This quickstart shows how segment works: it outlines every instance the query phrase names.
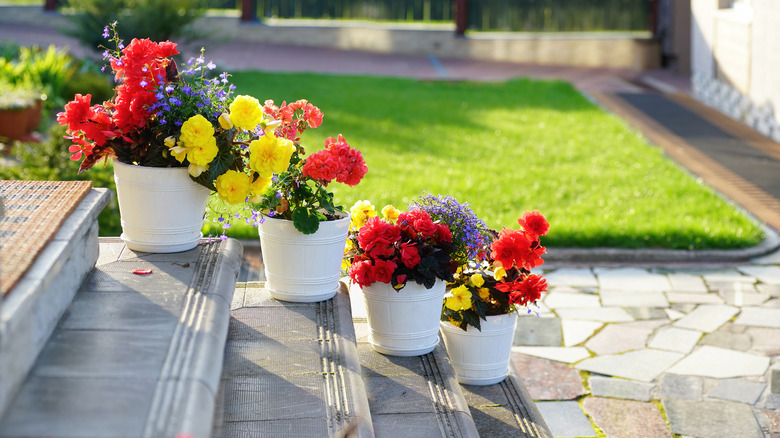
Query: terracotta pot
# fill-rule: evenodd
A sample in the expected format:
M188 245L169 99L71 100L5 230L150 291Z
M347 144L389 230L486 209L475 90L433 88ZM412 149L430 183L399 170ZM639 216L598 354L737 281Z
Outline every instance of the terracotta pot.
M29 114L26 109L8 109L0 110L0 137L4 137L13 140L19 140L27 134L28 120Z

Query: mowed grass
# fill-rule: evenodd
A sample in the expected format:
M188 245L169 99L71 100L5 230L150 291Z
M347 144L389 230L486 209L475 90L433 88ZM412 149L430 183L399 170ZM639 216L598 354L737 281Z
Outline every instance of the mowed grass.
M241 72L232 76L240 94L250 94L261 100L290 101L305 98L321 108L325 115L323 126L307 132L302 139L308 154L320 150L326 137L342 133L351 145L361 150L370 170L362 182L354 188L333 184L336 200L347 209L357 200L368 199L379 209L390 203L402 209L420 193L448 194L468 203L490 227L517 227L516 219L526 210L538 209L546 215L552 227L544 242L549 247L680 248L690 249L747 247L759 243L763 233L757 224L685 172L621 121L590 103L568 83L557 81L514 80L500 83L448 82L387 78ZM240 237L257 236L255 229L237 226L233 235Z

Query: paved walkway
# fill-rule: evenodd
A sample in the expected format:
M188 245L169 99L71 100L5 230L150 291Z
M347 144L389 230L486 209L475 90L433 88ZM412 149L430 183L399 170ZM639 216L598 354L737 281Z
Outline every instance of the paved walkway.
M514 362L555 437L597 437L596 427L611 437L669 437L673 434L700 438L735 437L780 437L780 254L776 253L744 264L690 265L665 268L570 266L549 266L545 272L551 287L540 311L541 317L522 317L515 341ZM436 58L425 56L399 56L255 44L214 44L207 50L223 68L408 76L424 79L501 80L520 76L571 81L579 90L598 95L663 91L689 92L689 81L662 71L644 73L622 70L535 66ZM47 29L2 25L0 39L12 37L23 43L66 40ZM621 113L619 105L609 108L632 122L643 120L641 112ZM680 147L685 146L684 139L666 135L655 137L647 135ZM247 247L245 265L257 267L256 255ZM660 129L657 124L646 124L638 129Z

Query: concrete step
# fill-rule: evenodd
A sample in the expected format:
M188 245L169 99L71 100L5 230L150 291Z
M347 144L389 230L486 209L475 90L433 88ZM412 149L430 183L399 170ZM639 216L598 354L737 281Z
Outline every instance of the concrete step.
M215 420L214 436L233 437L276 436L314 437L337 436L374 437L373 429L367 394L363 383L349 301L345 285L332 299L317 303L293 303L276 301L259 281L239 284L234 296L222 378L221 405Z
M172 437L180 435L210 436L222 366L221 358L227 334L230 308L243 247L235 240L202 243L191 251L172 254L148 254L129 251L119 239L101 241L98 263L81 286L0 422L0 437ZM136 269L151 270L146 276L133 274Z
M364 299L359 287L352 286L350 290L353 320L355 327L363 372L363 378L366 383L376 437L480 437L466 401L442 342L430 353L421 356L403 357L380 354L373 349L368 341L368 326L364 304Z

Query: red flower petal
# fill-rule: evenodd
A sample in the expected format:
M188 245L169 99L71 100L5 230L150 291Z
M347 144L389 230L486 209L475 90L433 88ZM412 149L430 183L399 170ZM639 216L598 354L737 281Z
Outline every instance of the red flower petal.
M136 269L132 271L133 274L140 275L146 275L151 274L154 272L150 269Z

